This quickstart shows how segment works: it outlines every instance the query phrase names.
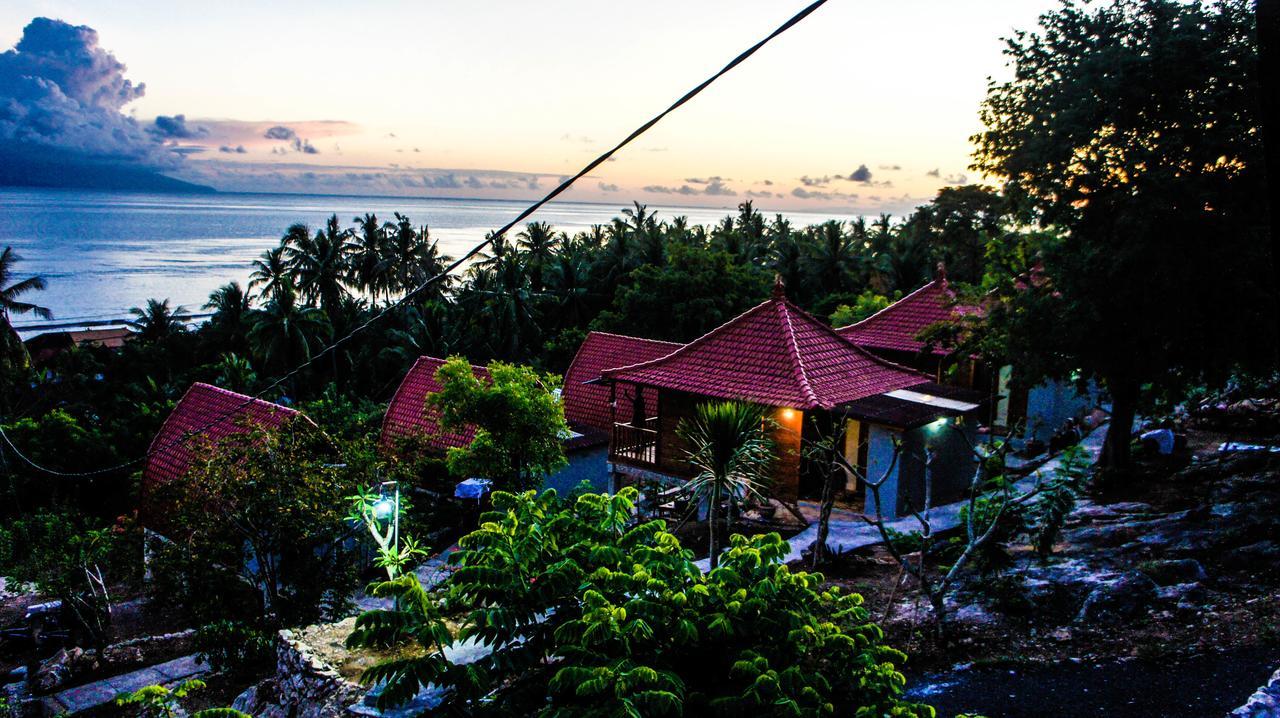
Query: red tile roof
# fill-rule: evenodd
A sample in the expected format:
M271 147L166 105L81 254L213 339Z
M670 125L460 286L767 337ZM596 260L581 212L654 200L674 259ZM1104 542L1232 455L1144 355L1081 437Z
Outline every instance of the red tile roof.
M611 390L605 385L584 383L601 377L605 370L652 360L668 355L683 346L677 343L646 339L593 331L588 334L566 372L562 394L566 419L576 428L587 427L606 432L612 429L614 418L610 404ZM649 415L656 415L656 395L650 398Z
M441 386L434 376L446 360L434 357L425 356L419 358L407 374L391 400L384 418L380 442L384 450L390 448L397 440L419 436L425 440L425 447L442 453L449 448L469 446L474 438L475 426L467 426L456 432L442 432L440 428L440 415L438 410L427 406L426 400L429 395L440 392ZM488 379L487 369L473 365L472 369L480 379Z
M807 409L830 408L849 401L927 382L925 375L876 357L846 340L834 331L785 299L778 288L774 297L665 357L603 372L606 378L714 397L743 400L768 405Z
M940 277L912 292L891 305L859 322L836 330L840 334L854 343L865 348L917 353L925 350L925 343L917 338L920 332L930 325L950 319L962 311L955 305L955 296L945 277ZM944 347L934 346L932 354L945 355L950 352Z
M145 514L148 502L144 499L163 484L181 477L189 469L193 448L203 442L220 440L247 431L247 421L261 427L274 429L296 416L302 416L296 410L202 383L194 383L178 402L152 441L142 477L143 508Z

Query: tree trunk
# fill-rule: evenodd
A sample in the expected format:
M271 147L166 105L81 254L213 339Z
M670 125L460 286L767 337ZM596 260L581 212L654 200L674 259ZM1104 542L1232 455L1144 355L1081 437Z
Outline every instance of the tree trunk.
M834 485L838 477L843 476L832 470L825 479L821 500L817 536L813 546L813 567L815 571L827 557L827 549L826 545L829 534L829 523L831 514L833 510L836 491Z
M719 491L719 484L713 486L711 494L711 501L708 512L709 528L709 567L711 571L718 567L718 551L716 526L718 517Z
M1132 427L1135 418L1138 395L1138 386L1136 382L1124 379L1116 380L1108 379L1107 383L1111 394L1113 403L1110 422L1101 452L1102 466L1107 471L1123 471L1129 468L1131 456L1130 450Z

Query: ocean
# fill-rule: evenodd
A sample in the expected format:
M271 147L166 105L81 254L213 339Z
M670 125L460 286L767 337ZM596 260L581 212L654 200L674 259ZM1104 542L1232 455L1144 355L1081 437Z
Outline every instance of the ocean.
M288 226L299 221L316 228L335 212L346 227L356 217L370 211L385 221L398 211L418 224L427 223L444 252L456 257L522 211L530 202L501 200L225 193L205 195L128 193L46 189L0 188L0 247L10 246L23 258L17 268L17 280L37 273L47 279L47 289L22 298L53 310L56 322L83 322L127 318L130 307L141 306L150 298L164 299L197 313L215 288L234 279L245 284L253 260L277 243ZM620 201L617 205L565 202L549 204L531 218L571 233L611 219L630 204ZM712 224L736 210L731 204L721 208L689 208L649 203L662 217L687 216L692 224ZM798 226L851 216L785 212ZM45 322L29 315L11 318L17 329Z

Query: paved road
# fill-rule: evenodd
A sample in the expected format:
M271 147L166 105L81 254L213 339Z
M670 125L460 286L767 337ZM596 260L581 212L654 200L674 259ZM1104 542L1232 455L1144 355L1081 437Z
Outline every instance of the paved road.
M196 663L196 655L193 654L125 674L68 689L43 699L46 715L75 714L109 703L122 693L129 693L150 685L172 686L190 678L197 677L209 671L208 665Z

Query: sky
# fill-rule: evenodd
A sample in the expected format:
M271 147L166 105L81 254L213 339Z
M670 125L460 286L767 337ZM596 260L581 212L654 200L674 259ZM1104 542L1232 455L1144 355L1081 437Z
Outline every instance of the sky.
M102 0L5 0L0 12L0 154L82 158L124 167L141 166L224 191L311 192L404 196L527 198L542 194L803 7L808 0L614 0L293 2ZM950 184L983 181L969 169L971 144L988 79L1008 76L1001 38L1034 26L1038 15L1058 3L1048 0L832 0L575 186L568 198L613 203L637 200L720 208L751 198L762 209L903 213Z

